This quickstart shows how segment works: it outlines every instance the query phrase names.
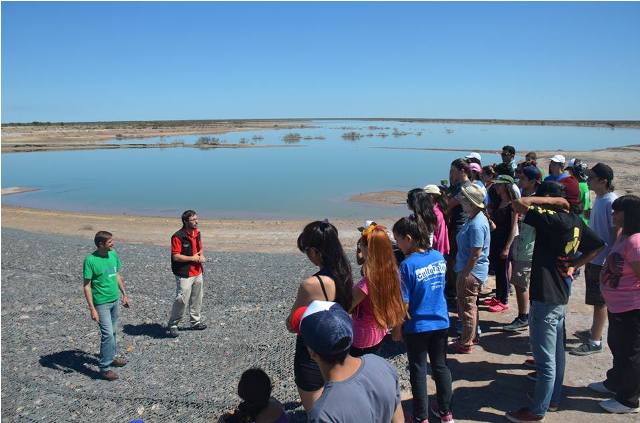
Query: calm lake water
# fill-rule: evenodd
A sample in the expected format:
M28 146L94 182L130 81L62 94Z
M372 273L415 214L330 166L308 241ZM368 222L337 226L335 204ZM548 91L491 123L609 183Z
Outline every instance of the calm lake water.
M296 131L303 137L323 137L323 140L301 140L286 148L213 149L174 148L17 153L2 154L2 187L21 186L36 187L39 191L2 197L3 203L30 207L93 212L176 216L186 208L194 208L202 217L247 218L368 218L397 216L405 210L404 205L384 207L347 201L353 194L386 190L406 190L448 178L449 163L464 153L392 149L376 147L420 148L427 147L497 149L506 144L514 145L518 151L563 149L584 150L640 143L640 130L624 129L490 125L453 125L368 121L315 121L313 129L281 129L211 135L229 143L242 142L259 145L284 145L283 136ZM118 143L196 142L201 135L156 138L113 140ZM344 140L341 135L352 130L364 136L357 140ZM484 164L499 161L498 155L482 154Z

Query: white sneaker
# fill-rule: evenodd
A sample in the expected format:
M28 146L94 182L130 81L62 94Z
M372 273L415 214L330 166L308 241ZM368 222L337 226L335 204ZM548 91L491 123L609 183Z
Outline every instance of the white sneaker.
M614 392L610 390L605 386L603 382L596 382L588 384L588 388L598 393L615 395L615 392Z
M636 413L640 412L640 407L634 408L628 407L622 404L614 399L610 399L600 402L599 404L602 408L611 413L622 414L632 413Z

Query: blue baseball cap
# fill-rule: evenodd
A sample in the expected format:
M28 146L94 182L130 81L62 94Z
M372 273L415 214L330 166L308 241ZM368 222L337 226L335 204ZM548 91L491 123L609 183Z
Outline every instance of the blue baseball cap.
M541 178L541 173L539 169L535 166L529 165L530 166L526 166L522 169L522 173L530 180L538 180L538 182Z
M352 321L348 313L338 304L334 302L314 300L310 303L302 317L300 327L300 333L307 347L322 356L331 356L339 354L349 350L351 346L353 338Z

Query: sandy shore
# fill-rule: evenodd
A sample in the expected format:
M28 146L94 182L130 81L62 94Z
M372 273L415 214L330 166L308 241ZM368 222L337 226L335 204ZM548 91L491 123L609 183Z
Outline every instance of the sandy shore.
M181 225L179 215L174 218L124 215L106 215L34 209L2 205L2 227L26 230L31 232L78 236L92 239L97 230L109 230L119 241L131 243L168 246L170 237ZM296 239L309 220L243 220L201 219L199 224L207 251L291 253L297 253ZM331 220L338 229L341 240L346 249L354 248L359 235L356 228L363 223L359 220ZM378 219L378 223L389 226L394 223L394 219Z
M28 187L8 187L6 188L2 188L1 191L1 195L9 195L22 193L36 191L39 189Z

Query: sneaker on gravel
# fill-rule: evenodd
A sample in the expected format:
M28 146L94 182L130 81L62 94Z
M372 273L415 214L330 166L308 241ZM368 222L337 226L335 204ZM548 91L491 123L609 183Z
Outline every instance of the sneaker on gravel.
M488 307L488 311L491 312L496 313L503 312L509 309L509 305L498 301L497 303L493 305Z
M537 372L534 371L527 374L526 377L527 379L533 381L533 382L537 382Z
M593 382L595 383L590 383L588 386L589 389L598 393L612 395L617 394L613 391L607 388L604 384L604 382Z
M454 423L454 421L452 413L450 410L448 412L444 413L439 409L439 406L437 400L433 399L430 403L430 407L433 414L440 419L441 422L450 423Z
M640 407L633 408L626 406L614 399L610 399L603 401L599 402L599 404L602 408L611 413L621 414L636 413L640 412Z
M177 326L173 326L168 329L168 336L175 338L179 336L179 331Z
M105 371L100 371L100 376L104 379L110 381L114 381L118 379L118 374L111 370L107 370Z
M517 423L531 422L538 421L543 421L545 416L539 416L532 413L529 409L525 407L520 409L516 411L511 411L506 413L505 417L512 422Z
M526 359L523 364L526 367L535 369L536 368L536 364L535 359L531 358L530 359Z
M528 326L528 320L519 318L520 317L516 317L510 324L503 326L502 330L513 332L517 332L521 330L526 329Z
M576 331L573 335L577 337L577 338L586 342L587 341L590 339L591 333L589 329L588 330Z
M122 358L116 358L112 361L111 366L116 367L124 367L128 362L126 359Z
M207 325L203 323L199 322L191 326L191 329L194 330L203 330L207 328Z
M577 356L584 356L593 354L598 353L603 351L603 347L602 342L597 346L593 344L589 341L588 341L568 352L571 354Z

